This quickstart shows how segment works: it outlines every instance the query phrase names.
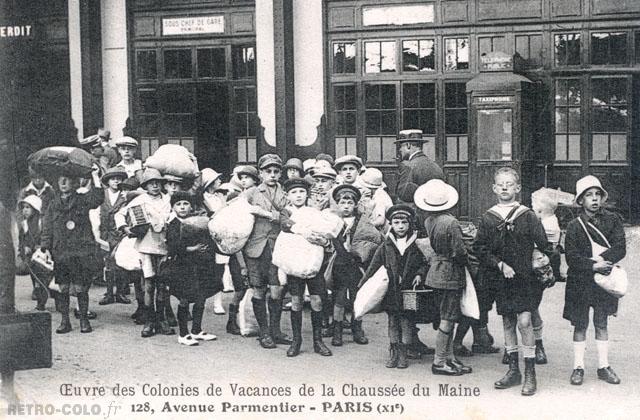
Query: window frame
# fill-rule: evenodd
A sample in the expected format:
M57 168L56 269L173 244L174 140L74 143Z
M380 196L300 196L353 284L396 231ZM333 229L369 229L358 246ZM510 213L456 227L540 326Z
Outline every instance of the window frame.
M589 63L594 66L628 66L630 62L629 48L631 39L630 32L622 28L618 30L613 29L609 30L593 30L589 32ZM609 60L604 63L595 63L594 58L593 39L596 34L605 34L609 35L607 42L607 52ZM626 58L620 63L615 63L611 62L611 34L624 34L626 44L624 53Z
M574 31L552 32L552 39L553 63L553 68L571 68L580 67L583 63L583 53L584 49L583 34L580 30ZM578 63L574 64L559 63L557 51L556 46L556 37L565 35L563 36L572 35L577 35L578 39L579 46L578 57Z
M553 161L556 163L579 163L582 159L584 144L583 146L584 139L582 127L585 116L584 104L585 100L585 89L582 77L559 77L553 79L553 138ZM571 108L576 108L579 110L578 131L570 131L567 117L567 130L560 132L557 130L556 111L558 107L556 99L557 95L559 81L567 81L572 80L577 81L580 91L580 103L571 105L567 103L564 105L559 105L562 109L566 110L566 115L568 116ZM578 144L579 147L577 159L570 159L569 135L579 135ZM557 154L557 138L558 134L564 136L566 155L566 159L558 159Z
M330 52L329 75L335 77L344 77L353 76L358 74L359 62L359 55L358 40L353 39L347 39L345 40L334 40L330 41ZM354 48L354 68L353 72L334 72L335 64L335 60L334 49L336 44L353 44Z
M437 36L433 35L432 37L427 36L423 37L412 37L399 39L400 47L400 73L408 75L426 75L424 74L435 75L438 71L438 41ZM420 48L421 42L430 41L433 43L433 68L425 70L405 70L404 61L404 43L413 41L418 42L418 66L421 58L420 53Z
M589 92L590 92L588 105L589 123L587 132L589 141L588 148L588 162L595 165L620 164L625 164L630 162L630 153L632 137L631 135L633 99L631 93L631 76L623 74L617 74L613 75L600 75L589 77ZM622 79L626 85L626 103L620 106L612 105L607 105L594 107L593 102L594 84L594 80L605 80L607 79ZM625 131L596 131L593 126L594 122L594 109L600 107L612 107L623 108L627 110L627 114ZM624 155L624 159L611 159L611 134L625 134L625 143L626 149ZM593 153L594 135L607 135L607 159L594 159Z
M398 39L393 39L385 38L383 39L373 38L371 39L363 39L361 43L361 55L362 59L360 64L361 70L361 74L365 77L378 77L382 75L398 75L402 72L398 70L401 64L401 60L398 59ZM367 44L371 43L376 43L380 45L380 52L381 58L379 64L379 72L367 72L367 57L366 53L367 49ZM393 55L395 63L395 67L393 71L382 71L382 43L386 43L393 44L394 48L394 53Z
M468 94L466 93L466 84L467 80L463 81L452 79L443 80L442 87L443 102L442 103L442 110L443 114L442 119L443 124L442 125L443 150L442 154L445 164L466 164L470 162L470 138L469 127L470 123L469 118L469 105ZM459 111L464 109L467 114L466 133L448 133L446 123L448 110L455 110ZM465 85L463 89L465 100L465 107L447 107L446 101L447 95L447 86L452 84ZM448 140L455 137L456 147L455 153L457 160L449 160L449 147ZM465 138L466 142L466 159L460 159L461 155L460 148L461 150L461 138Z
M441 50L442 58L442 72L447 73L470 72L472 68L473 63L472 62L473 57L471 45L471 35L447 35L442 37L442 46ZM462 39L466 39L468 46L468 67L465 69L447 69L447 62L446 57L447 51L446 49L447 41L452 39L456 39L456 67L458 67L459 50L458 45L458 40Z

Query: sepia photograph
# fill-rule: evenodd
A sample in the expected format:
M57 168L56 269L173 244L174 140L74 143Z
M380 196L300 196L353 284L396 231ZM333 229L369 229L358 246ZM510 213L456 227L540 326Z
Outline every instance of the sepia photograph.
M640 0L0 0L0 313L0 419L449 419L456 420L635 419L640 417L640 161Z

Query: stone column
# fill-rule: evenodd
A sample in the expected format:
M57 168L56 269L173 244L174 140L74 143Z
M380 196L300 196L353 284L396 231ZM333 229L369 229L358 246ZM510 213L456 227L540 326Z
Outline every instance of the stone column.
M78 141L84 137L83 128L84 124L83 113L82 67L81 40L81 25L80 0L68 0L68 33L69 51L70 73L70 90L71 116L77 129Z
M103 91L104 127L111 131L112 138L121 137L127 120L130 116L129 103L129 82L127 36L127 13L126 0L101 0L102 53Z

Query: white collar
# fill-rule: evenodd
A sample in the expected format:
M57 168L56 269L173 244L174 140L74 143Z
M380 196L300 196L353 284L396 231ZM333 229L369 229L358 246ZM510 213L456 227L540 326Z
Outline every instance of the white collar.
M409 160L410 160L417 154L421 152L421 150L418 150L416 151L409 155L408 161Z
M47 182L45 180L43 187L39 190L34 186L33 182L30 182L28 185L25 190L28 191L30 190L35 191L38 196L42 194L46 189L51 187L51 185Z

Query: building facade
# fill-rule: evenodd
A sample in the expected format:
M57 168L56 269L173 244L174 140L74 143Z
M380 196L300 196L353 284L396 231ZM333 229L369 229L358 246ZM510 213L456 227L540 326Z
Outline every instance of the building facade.
M395 135L403 128L421 128L426 138L425 152L442 166L449 181L462 192L457 216L473 220L490 202L491 171L507 163L521 170L525 195L544 185L572 192L577 178L589 172L602 178L613 203L624 215L633 216L640 205L635 181L640 175L640 2L632 0L439 0L410 2L395 0L164 0L70 0L43 4L35 12L49 16L40 20L62 22L64 36L45 35L44 45L59 44L59 60L68 61L68 76L59 78L58 88L68 93L51 98L43 95L44 111L58 110L56 121L72 121L81 137L104 125L116 136L125 132L139 138L143 158L163 143L178 143L194 151L203 164L227 172L238 162L254 163L267 150L307 159L322 151L333 155L356 154L383 171L388 185L394 186L396 162ZM1 38L0 42L20 47L15 39ZM26 145L44 144L24 135Z

